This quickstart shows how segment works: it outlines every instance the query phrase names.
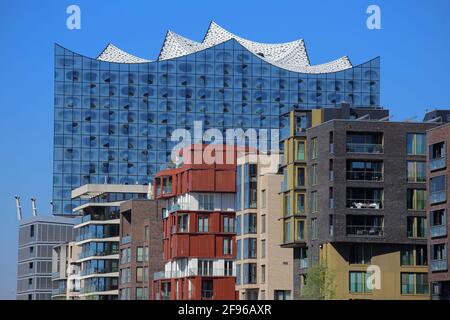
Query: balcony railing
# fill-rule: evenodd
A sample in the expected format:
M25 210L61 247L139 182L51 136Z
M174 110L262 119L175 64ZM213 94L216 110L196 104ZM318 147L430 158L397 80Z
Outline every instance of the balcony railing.
M365 226L357 225L348 225L347 228L347 235L358 236L367 236L380 237L384 236L384 228L381 226L369 226L363 225Z
M432 260L430 266L430 270L433 272L442 271L446 271L448 268L448 264L447 259L444 259L440 260Z
M122 236L121 243L122 244L124 244L122 245L130 243L132 239L131 236L132 235L128 235L123 237Z
M447 226L445 225L433 225L435 226L430 226L430 237L433 238L438 237L442 237L447 235Z
M383 207L383 202L379 200L375 199L347 199L347 208L360 209L382 209Z
M154 273L154 280L168 279L192 276L233 276L232 270L219 268L215 268L211 269L203 270L196 268L189 268L182 271L178 270L174 271L162 271Z
M430 204L434 204L444 202L446 201L446 195L445 191L437 191L439 192L434 192L430 193Z
M430 171L432 171L445 168L446 166L446 157L439 157L441 158L430 159L429 168L430 166Z
M383 179L383 175L381 171L354 171L350 170L348 171L347 172L347 180L369 181L382 181Z
M383 145L381 144L361 143L347 143L346 151L350 153L373 153L378 154L383 153Z

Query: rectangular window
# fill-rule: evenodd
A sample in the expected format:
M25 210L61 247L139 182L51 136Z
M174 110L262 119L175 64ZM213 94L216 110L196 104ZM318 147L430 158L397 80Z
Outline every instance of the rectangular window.
M425 155L426 153L426 135L424 134L415 134L411 133L407 135L407 153L410 155Z
M428 273L401 273L401 294L405 295L422 294L428 294L429 290L428 281Z
M426 180L426 162L422 161L408 161L407 166L408 171L407 174L408 178L408 182L414 182L412 183L421 182L425 182Z
M291 209L290 198L290 194L286 194L284 197L284 216L286 217L291 216Z
M237 239L239 240L236 240L236 260L240 260L241 258L241 239Z
M144 241L149 241L149 225L145 225L144 228Z
M236 194L235 201L236 211L238 211L242 210L242 166L237 166L236 169Z
M224 216L223 219L223 232L228 233L234 233L234 217L226 216Z
M305 168L303 167L298 167L297 170L297 187L304 187L305 185Z
M266 215L261 215L261 232L263 235L266 231Z
M264 189L262 190L261 191L261 208L266 208L266 190Z
M261 258L265 258L266 256L266 240L261 240Z
M209 232L209 217L206 215L199 215L198 218L198 232L200 233Z
M244 259L256 259L257 257L257 239L255 238L245 238L244 240L243 238L244 250Z
M288 243L292 242L291 231L291 223L290 219L285 221L284 222L284 228L283 232L284 238L284 243Z
M198 195L199 199L199 210L211 211L214 210L214 194L200 194Z
M315 191L311 193L311 212L314 213L318 211L318 198L317 191Z
M250 164L246 163L244 167L244 209L255 208L257 207L257 164Z
M187 214L178 214L177 220L177 226L178 232L189 232L189 215Z
M305 194L297 194L297 214L301 215L305 214Z
M347 160L346 169L347 167L347 180L366 181L383 181L383 161L363 160Z
M373 291L365 284L367 284L367 280L370 275L370 273L366 272L355 272L351 271L349 274L349 292L352 293L370 293Z
M247 264L243 264L243 284L256 284L257 278L257 264L255 263L245 263Z
M143 298L143 288L137 287L136 290L136 300L142 300Z
M138 282L142 282L144 278L143 273L143 268L141 267L137 267L136 270L136 281Z
M411 217L407 217L407 236L410 238L426 238L426 230L427 226L425 217L415 217L409 216Z
M431 177L430 180L430 204L434 204L447 201L446 200L446 182L445 175L440 175L442 176Z
M241 266L240 264L236 264L236 285L240 285L241 283Z
M35 225L30 225L30 237L33 238L35 233Z
M313 160L318 158L318 149L317 138L312 138L311 143L311 159Z
M213 261L211 260L205 260L199 259L198 262L198 274L202 276L213 276Z
M143 260L144 262L148 262L149 260L149 247L144 247L143 254Z
M265 265L261 265L261 283L264 284L265 284L266 278L266 267Z
M427 202L426 204L427 197L426 190L424 189L408 189L407 192L407 209L410 210L424 211L426 208Z
M224 264L224 275L227 276L233 276L233 261L225 261Z
M241 235L241 226L242 222L241 219L242 221L241 215L237 215L236 218L236 235Z
M350 258L349 260L350 264L360 264L367 265L371 264L372 254L372 247L371 245L363 244L355 244L350 247Z
M255 234L257 231L257 217L256 213L245 213L244 216L244 234Z
M303 141L298 141L297 143L297 147L296 160L299 161L305 161L305 142Z
M311 180L312 180L311 183L313 186L316 185L317 185L317 165L312 165Z
M317 239L318 237L318 233L317 218L313 218L312 220L311 218L311 233L312 231L311 235L313 240Z
M143 262L144 260L144 254L143 247L137 247L136 256L136 262Z
M299 241L303 240L307 240L305 238L305 221L303 220L297 219L296 222L296 238L295 240Z
M232 253L232 238L224 238L223 241L223 254L226 255L231 255Z

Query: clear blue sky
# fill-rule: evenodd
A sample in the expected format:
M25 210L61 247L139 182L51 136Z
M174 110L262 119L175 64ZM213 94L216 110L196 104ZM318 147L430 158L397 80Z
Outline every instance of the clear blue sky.
M25 215L30 215L31 207L29 198L36 195L41 215L49 211L52 181L53 99L53 43L57 42L70 49L88 56L96 56L109 41L131 53L144 58L156 59L166 31L170 29L189 38L201 40L211 19L227 29L243 37L262 42L284 42L304 37L312 64L325 62L347 54L352 62L357 64L381 55L381 101L383 106L390 108L395 121L417 115L420 120L425 110L437 107L450 108L450 0L414 1L355 0L327 1L273 1L229 0L207 1L134 1L130 0L100 1L46 1L0 0L0 151L0 201L2 217L0 225L0 299L15 298L17 251L17 222L13 195L21 194ZM81 7L82 29L70 31L66 27L66 7L75 3ZM381 7L382 30L368 30L366 26L366 7L374 3Z

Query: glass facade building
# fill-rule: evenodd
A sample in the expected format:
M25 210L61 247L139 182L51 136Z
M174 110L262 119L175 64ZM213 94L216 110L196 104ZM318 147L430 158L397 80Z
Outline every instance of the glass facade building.
M53 202L55 214L71 214L73 208L80 204L80 200L71 200L70 190L85 184L107 183L112 184L147 184L151 182L155 173L165 168L170 160L171 149L178 143L170 140L172 131L178 128L189 129L193 138L194 121L202 121L203 129L216 128L224 132L229 128L280 129L280 141L288 134L289 111L300 109L332 108L345 101L354 106L378 106L380 99L380 59L376 58L360 65L346 67L342 70L329 72L314 69L307 73L297 72L268 61L263 54L250 50L240 38L232 37L227 40L194 52L162 60L150 61L131 59L124 62L107 61L85 57L55 44L55 69Z

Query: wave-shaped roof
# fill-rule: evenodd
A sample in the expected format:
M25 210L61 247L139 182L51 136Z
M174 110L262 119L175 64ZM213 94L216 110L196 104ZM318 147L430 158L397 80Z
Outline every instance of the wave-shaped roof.
M217 45L233 39L239 43L248 50L262 59L274 65L287 70L304 73L325 73L341 71L353 67L347 55L327 63L311 66L303 38L286 43L274 44L261 43L248 40L237 36L226 30L212 20L202 42L197 42L189 39L168 30L159 55L157 61L161 61L175 58L191 54ZM111 44L109 44L96 59L104 61L126 63L133 63L150 62L150 60L143 59L130 54L118 48Z

